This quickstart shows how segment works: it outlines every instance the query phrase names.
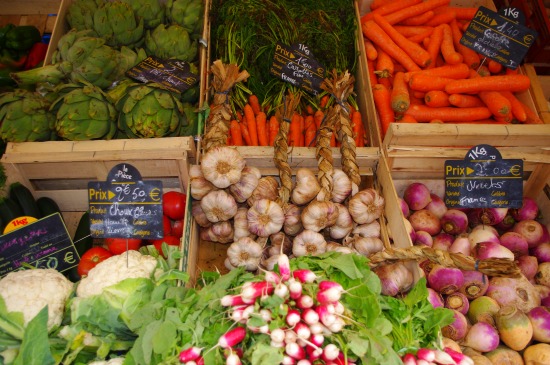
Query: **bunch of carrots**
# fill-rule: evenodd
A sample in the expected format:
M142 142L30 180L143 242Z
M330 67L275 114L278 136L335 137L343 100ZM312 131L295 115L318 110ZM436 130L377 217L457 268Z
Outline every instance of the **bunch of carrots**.
M242 111L236 111L236 117L230 123L230 133L226 144L236 146L274 146L274 142L279 130L279 121L274 115L268 116L262 107L256 95L252 94L248 97L248 101L244 106ZM289 146L298 147L315 147L318 131L325 116L329 96L325 95L321 98L319 107L316 111L311 105L307 105L301 112L295 112L290 121L289 132L287 139ZM351 109L350 114L354 139L357 147L365 147L367 140L366 134L360 111L356 109ZM337 138L337 132L333 130L331 141L331 147L339 147L339 142Z
M450 0L374 0L371 5L371 11L361 18L361 23L374 101L379 115L383 138L392 122L415 123L420 122L443 123L490 123L495 124L522 123L541 124L541 118L516 97L515 93L527 90L530 86L530 79L514 70L509 69L461 44L462 35L475 15L478 8L449 6Z

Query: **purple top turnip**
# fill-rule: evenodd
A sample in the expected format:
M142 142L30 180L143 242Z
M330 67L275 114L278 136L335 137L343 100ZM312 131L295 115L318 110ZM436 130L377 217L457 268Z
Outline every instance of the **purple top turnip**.
M423 209L430 203L431 199L430 192L426 185L422 183L418 182L414 182L409 185L404 191L403 198L407 203L411 210L418 210Z
M512 231L516 232L522 235L526 240L529 246L529 248L533 248L537 246L540 242L543 235L543 230L542 225L538 222L534 220L524 220L516 223L512 229Z
M441 224L439 219L432 213L425 209L421 209L416 211L410 215L409 220L412 226L415 231L425 231L433 236L437 234L441 231Z
M477 208L470 210L467 214L470 226L470 227L474 227L481 224L493 226L499 224L504 218L508 212L508 208Z
M430 195L431 201L425 208L427 210L431 212L440 219L445 213L448 209L443 199L436 194L431 193Z
M465 212L455 209L448 209L443 215L440 220L443 231L449 234L453 235L457 235L466 232L468 225L468 218Z
M444 295L450 294L456 292L464 283L464 277L462 271L456 268L450 268L442 266L443 265L435 264L427 276L427 280L429 287Z
M524 196L522 206L523 207L515 209L511 209L511 213L516 221L529 220L535 220L539 212L539 208L535 200L529 197Z

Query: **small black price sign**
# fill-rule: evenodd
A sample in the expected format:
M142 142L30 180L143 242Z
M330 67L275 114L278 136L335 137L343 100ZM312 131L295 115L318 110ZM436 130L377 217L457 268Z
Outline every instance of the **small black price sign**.
M12 271L20 269L23 263L27 263L37 268L49 268L62 272L77 266L80 258L73 243L59 212L46 217L28 224L24 225L17 229L0 236L0 277L1 277Z
M523 159L502 159L500 152L495 148L489 145L481 144L470 149L464 160L445 160L445 203L448 208L521 208L523 199Z
M536 39L537 32L511 19L497 13L481 5L461 38L460 43L489 58L511 69L516 69L522 61L530 47Z
M91 236L99 238L125 238L158 239L164 237L162 221L163 217L162 200L162 182L154 180L142 181L140 172L130 164L123 163L115 166L111 169L105 182L88 182L88 190Z
M284 81L301 88L314 95L319 94L322 90L321 85L325 77L325 68L320 62L316 60L313 54L306 45L300 43L286 46L278 42L276 46L272 65L270 69L270 73Z
M187 90L199 81L199 76L190 71L190 64L176 59L163 60L152 56L150 56L126 72L127 76L145 83L152 82L160 84L170 90L181 93Z

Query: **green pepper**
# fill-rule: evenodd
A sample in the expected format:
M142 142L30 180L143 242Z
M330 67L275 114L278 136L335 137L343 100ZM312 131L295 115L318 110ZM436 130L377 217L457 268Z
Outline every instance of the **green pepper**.
M27 51L36 43L41 41L41 35L39 30L35 26L31 25L24 25L20 26L16 26L5 33L4 40L4 47L8 49L19 51Z
M4 50L0 50L0 70L6 69L10 69L13 71L20 70L23 68L27 58L26 54L19 56L14 55L13 53L6 49L2 49Z

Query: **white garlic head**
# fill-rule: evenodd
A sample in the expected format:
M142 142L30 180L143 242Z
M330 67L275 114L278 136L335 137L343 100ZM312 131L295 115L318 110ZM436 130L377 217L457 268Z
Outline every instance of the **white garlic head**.
M295 204L299 205L303 205L308 203L314 199L317 195L321 188L317 178L312 170L308 168L301 168L297 170L295 180L296 178L296 185L293 190L291 196L291 201Z
M213 190L218 189L214 185L204 178L201 167L200 165L191 165L189 170L190 180L190 192L193 199L199 200L203 198L206 194Z
M289 235L294 236L303 230L302 222L301 219L302 207L294 204L287 204L284 211L285 215L285 220L283 228L284 232Z
M372 222L360 225L358 225L353 229L352 233L358 235L362 237L380 237L381 232L381 228L380 224L378 220L377 220L372 221Z
M337 208L338 213L337 218L335 224L329 227L329 234L331 238L336 239L341 239L345 237L352 231L354 224L350 214L347 209L344 205L337 203L333 203Z
M334 251L346 254L354 253L358 253L352 248L347 246L345 246L336 242L328 242L327 244L326 251L329 252Z
M192 215L195 221L199 226L204 227L208 227L212 225L212 222L209 221L201 207L200 202L201 201L192 201Z
M305 207L302 212L301 218L304 229L319 232L325 228L334 225L338 216L338 209L335 203L328 201L324 201L314 200Z
M280 231L283 226L285 217L282 208L274 201L267 199L259 199L250 208L247 213L248 225L249 231L254 234L261 237L267 237L275 233Z
M221 221L213 224L209 227L200 227L200 236L201 240L222 243L229 243L234 241L234 234L233 227L230 222L226 221Z
M355 236L350 237L346 245L350 245L360 254L365 256L369 256L373 254L384 250L385 247L383 242L380 238L376 237L362 237L358 235L353 235Z
M248 208L244 207L239 207L236 214L233 219L234 235L234 240L238 240L239 238L246 237L250 237L254 239L255 236L249 231L248 227L248 223L247 214Z
M294 238L293 243L292 251L294 256L319 255L326 252L327 243L322 234L317 232L306 229L300 233Z
M246 201L252 194L256 188L261 177L261 173L258 168L250 166L245 166L242 172L240 180L236 183L230 186L229 189L231 193L237 202L242 203Z
M282 231L274 234L269 237L270 245L268 252L268 256L273 256L271 255L283 253L287 255L290 255L292 251L292 242L288 236Z
M277 200L278 196L279 184L275 178L271 176L264 176L259 179L257 187L254 190L251 195L247 200L247 205L252 206L254 202L260 199L268 199L273 201Z
M354 221L358 224L370 223L381 216L384 210L384 199L374 188L368 188L358 192L349 199L348 204L348 210Z
M248 237L244 237L237 240L230 245L227 250L227 256L231 265L235 267L244 266L247 271L253 271L257 269L260 263L262 256L263 248L254 240Z
M223 190L216 190L208 193L200 202L201 208L209 221L215 223L221 221L226 221L234 217L237 211L237 204L232 196Z
M202 172L204 177L215 186L221 189L227 188L229 186L236 183L240 180L242 171L245 166L245 160L236 149L227 146L213 147L202 157L201 166Z
M332 202L341 203L351 194L352 190L352 181L344 171L340 169L334 169L332 177L333 181L332 197L331 198Z

